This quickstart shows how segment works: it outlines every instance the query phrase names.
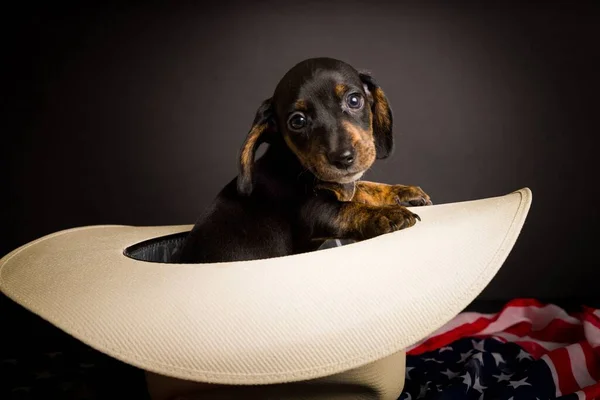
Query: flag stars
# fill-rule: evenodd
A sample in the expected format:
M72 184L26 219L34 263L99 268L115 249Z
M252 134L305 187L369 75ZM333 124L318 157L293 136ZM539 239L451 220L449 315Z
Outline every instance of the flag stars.
M525 352L521 349L518 354L517 357L518 360L521 361L524 359L532 359L533 357L529 354Z
M451 370L447 368L446 371L442 371L441 374L445 375L450 380L454 379L454 378L459 376L461 374L458 372L454 372Z
M470 350L466 353L461 353L460 356L460 361L459 359L458 363L463 363L472 355L473 351L474 350Z
M462 383L467 385L467 392L470 387L472 383L472 380L470 374L467 372L459 377L463 378L463 382Z
M421 400L438 396L468 398L472 400L488 400L500 394L506 399L520 393L533 400L538 400L534 395L553 389L544 385L553 385L550 371L542 371L543 377L536 372L532 375L527 371L531 362L535 362L536 356L522 347L514 345L498 344L494 341L481 336L464 337L454 343L438 345L437 351L432 349L406 359L409 364L404 368L407 385L400 399Z
M500 382L505 381L509 381L510 379L514 374L507 375L503 373L499 374L501 375L491 375L496 378L497 378L497 381Z
M527 385L531 386L531 384L527 382L526 383L527 377L524 378L518 381L509 381L509 383L508 384L514 388L512 389L515 389L521 386L523 386Z
M478 391L483 394L483 390L487 388L486 387L481 385L479 378L480 377L476 377L474 382L473 385L473 389Z
M493 353L495 352L491 353L491 354L495 361L496 362L496 366L499 366L501 362L502 363L506 363L506 362L500 353Z
M485 352L484 344L484 340L477 342L475 340L471 340L472 344L474 349L481 352Z

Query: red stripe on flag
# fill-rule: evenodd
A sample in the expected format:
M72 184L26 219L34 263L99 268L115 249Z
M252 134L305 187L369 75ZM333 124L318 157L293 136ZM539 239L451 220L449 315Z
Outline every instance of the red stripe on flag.
M600 382L600 356L594 352L594 350L590 344L585 341L581 341L580 344L582 349L585 356L586 365L591 377Z
M515 299L505 305L501 311L491 317L487 316L478 318L472 322L457 326L446 331L443 327L431 336L416 344L408 350L406 354L416 355L435 350L461 338L469 336L490 337L496 333L496 328L485 334L481 334L484 330L489 330L490 325L502 320L503 328L497 327L502 332L510 333L517 336L530 336L534 339L555 342L575 343L583 338L581 325L565 321L559 318L552 320L542 329L532 333L531 327L539 323L536 309L549 306L533 299ZM518 319L527 318L530 320L510 323L513 318ZM572 317L565 313L564 317Z
M438 349L464 337L476 335L488 327L491 323L495 322L500 318L505 315L505 311L511 308L533 307L542 308L548 305L534 299L520 298L507 302L502 309L491 318L485 317L478 318L473 322L459 326L446 332L442 332L423 341L411 349L406 352L410 355L417 355ZM482 337L489 337L488 334Z
M593 309L587 309L586 312L581 315L581 319L588 322L597 328L600 329L600 318L599 318L593 313Z
M449 331L436 336L434 336L426 340L416 347L406 353L410 355L417 355L438 349L464 337L475 335L489 325L491 319L483 318L479 318L475 322L463 325Z
M582 389L581 391L585 394L585 399L588 400L596 400L600 399L600 382L595 384L594 384Z
M581 324L573 324L560 319L554 319L544 328L538 331L533 331L530 336L539 340L546 341L568 343L575 343L584 338L583 328Z
M508 333L521 337L528 336L538 340L559 343L575 343L584 338L583 326L580 324L576 325L559 319L555 319L542 329L536 331L532 329L533 323L530 321L522 321L502 331Z
M558 377L558 381L557 383L562 393L565 394L573 393L580 389L573 375L570 358L566 348L561 348L555 350L548 354L549 357L552 361L557 372Z
M532 327L532 323L529 321L522 321L502 331L521 337L526 336L530 334L531 332Z
M598 317L592 309L586 309L586 312L582 316L583 323L585 335L587 340L595 350L598 355L600 355L600 317Z

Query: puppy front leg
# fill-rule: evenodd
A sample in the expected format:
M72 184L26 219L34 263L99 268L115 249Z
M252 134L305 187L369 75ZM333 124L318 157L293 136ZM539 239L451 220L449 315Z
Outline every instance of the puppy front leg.
M408 228L416 224L416 220L420 220L418 215L413 213L403 206L397 204L379 206L355 202L342 202L325 195L317 195L306 203L302 209L302 221L308 228L312 239L350 239L358 241L375 237L383 234Z
M423 191L420 187L416 186L404 185L397 184L393 185L367 181L358 181L356 184L356 192L352 200L353 201L367 204L380 205L388 205L399 204L403 206L418 206L431 205L432 203L429 195Z
M431 205L432 203L430 196L417 186L403 185L398 184L394 185L367 181L358 181L355 183L343 184L324 182L319 184L317 188L323 190L327 190L335 194L336 198L340 201L351 201L376 206L382 206L401 205L405 207Z

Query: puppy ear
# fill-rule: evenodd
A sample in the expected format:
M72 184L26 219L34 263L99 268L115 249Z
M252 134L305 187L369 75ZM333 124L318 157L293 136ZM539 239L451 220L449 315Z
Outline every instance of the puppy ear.
M237 189L239 194L247 196L251 194L253 189L253 171L255 154L259 146L267 140L268 136L272 131L274 127L272 117L272 98L263 101L256 113L255 118L241 149L239 157L239 173L237 179Z
M359 76L363 84L368 96L373 116L373 120L372 125L378 159L383 159L389 157L393 151L394 147L393 128L393 115L387 99L383 91L368 72L360 72Z

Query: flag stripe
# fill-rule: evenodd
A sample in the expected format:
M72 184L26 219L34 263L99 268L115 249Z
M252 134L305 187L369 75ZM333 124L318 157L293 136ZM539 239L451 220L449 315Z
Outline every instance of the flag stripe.
M562 396L562 392L560 387L558 383L559 382L558 373L553 362L551 358L546 354L546 355L542 356L541 358L547 365L551 372L552 377L555 384L555 396L558 397Z
M600 399L600 382L590 386L589 386L580 391L586 394L585 395L586 400L596 400Z
M573 393L580 389L573 375L569 354L565 348L559 348L549 354L549 356L553 363L558 375L558 385L562 393Z
M583 328L581 320L569 315L563 310L553 305L544 306L535 301L517 301L512 302L499 313L490 317L490 314L464 313L467 315L460 315L427 338L407 349L410 354L418 354L447 344L459 338L469 335L486 337L497 332L504 332L511 333L515 336L526 336L528 341L533 340L541 344L546 348L553 348L578 341L583 335ZM581 318L589 322L588 327L594 347L600 346L600 320L590 311ZM517 304L524 304L528 307L518 309ZM531 326L532 331L526 332L526 326ZM552 343L547 347L542 343ZM520 326L514 332L515 326Z
M585 356L585 360L587 368L591 377L596 381L600 381L600 355L596 354L590 344L586 341L581 341L580 345Z
M470 323L464 324L448 331L444 330L440 333L429 338L418 345L412 347L407 350L407 354L416 355L442 347L455 341L463 337L474 335L483 329L490 322L485 318L480 318Z
M571 343L578 341L583 333L583 327L580 321L576 324L559 319L555 319L547 323L549 324L540 330L535 330L532 321L522 321L504 330L507 332L519 336L530 336L538 340Z
M466 313L463 315L461 314L451 321L439 329L427 338L410 347L406 350L408 354L420 354L446 345L457 339L473 334L475 334L484 328L489 324L490 318L474 313Z
M590 374L587 368L586 357L580 344L574 344L566 347L570 360L573 375L579 387L580 388L584 388L593 384L597 382Z
M553 305L549 305L545 307L525 307L521 308L515 307L509 307L485 329L480 333L485 334L504 331L519 322L530 322L535 321L535 325L531 327L535 330L540 330L546 327L552 320L560 320L575 325L579 325L582 323L577 318L570 316L563 310Z
M591 345L594 348L600 347L600 322L592 315L588 314L583 316L584 321L583 322L583 326L585 334L587 340Z
M494 336L500 337L510 342L515 342L520 341L518 342L532 343L542 347L547 351L553 350L567 346L570 343L561 343L541 341L528 336L521 337L507 333L503 332L497 332Z
M466 325L471 324L474 332L476 332L476 328L483 330L500 318L505 318L514 313L510 313L510 309L517 309L518 314L519 309L528 308L530 313L534 313L538 310L549 306L534 299L526 299L516 299L509 302L497 314L486 314L471 312L465 312L460 314L430 335L431 338L455 331L458 327L460 333L469 334L468 330L461 330ZM427 351L428 346L420 350L419 347L429 342L427 338L407 348L407 352L421 353ZM572 318L558 307L554 307L556 313L557 312L574 323L578 322L576 318ZM506 327L510 326L514 322L510 323Z
M594 315L590 313L588 313L583 315L583 319L584 321L589 323L590 325L595 327L595 328L600 330L600 319L598 318Z

